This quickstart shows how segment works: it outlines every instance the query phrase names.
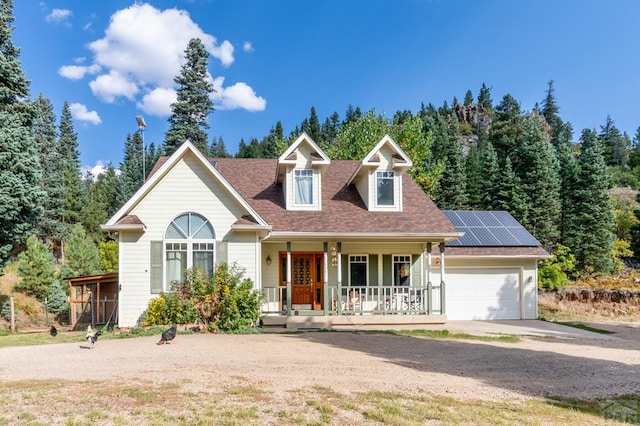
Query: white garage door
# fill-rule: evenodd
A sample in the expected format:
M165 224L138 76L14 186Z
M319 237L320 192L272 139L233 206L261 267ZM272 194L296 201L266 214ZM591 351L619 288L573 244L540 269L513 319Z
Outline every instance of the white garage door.
M520 274L518 269L448 269L445 276L446 294L446 314L448 319L453 320L515 319L521 319L520 300Z

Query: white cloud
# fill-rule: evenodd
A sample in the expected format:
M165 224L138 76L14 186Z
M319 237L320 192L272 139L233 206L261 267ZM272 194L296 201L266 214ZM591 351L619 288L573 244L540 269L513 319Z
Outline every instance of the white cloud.
M101 123L101 119L96 111L89 111L85 105L78 103L73 103L69 105L69 106L72 117L78 121L87 122L91 124L97 125Z
M88 66L70 65L61 66L58 71L59 75L60 75L71 80L78 80L83 79L85 75L90 74L94 74L100 71L101 69L100 65L96 64Z
M249 86L243 82L239 82L226 88L222 87L224 81L224 77L218 77L213 82L216 91L212 97L215 108L223 110L244 109L253 112L263 111L266 107L266 99L256 95L255 91Z
M72 11L65 9L53 9L50 14L45 17L45 21L48 22L57 24L64 23L68 23L68 19L72 16Z
M140 91L136 84L115 70L111 70L109 74L102 74L89 83L89 85L94 95L108 103L114 103L118 97L124 97L131 101L135 100L135 95Z
M98 160L95 165L91 166L82 166L81 171L83 179L86 176L88 172L91 173L93 181L96 181L98 176L105 173L107 171L107 167L105 166L103 161ZM118 177L120 174L120 170L116 169L115 172Z
M250 53L254 51L253 47L251 42L247 41L246 40L243 44L243 51L247 53Z
M93 56L93 63L84 67L77 65L67 65L59 68L59 74L67 79L78 80L89 74L99 74L88 84L95 96L106 102L113 103L122 98L134 102L146 113L158 115L170 115L170 102L175 101L175 88L174 77L180 73L184 58L184 52L191 38L199 38L212 58L217 59L223 67L227 67L234 63L234 46L227 40L220 42L213 36L204 32L191 18L187 12L176 8L160 10L146 3L136 3L131 6L114 13L103 37L90 43L88 47ZM260 110L260 101L265 104L264 99L257 97L252 89L243 82L241 87L228 88L235 97L240 96L239 90L246 100L228 103L236 108L244 108L248 106L254 110Z
M152 90L143 96L142 101L137 103L137 107L149 115L164 116L169 116L171 113L171 109L170 105L176 101L176 93L174 89L170 88L157 88Z

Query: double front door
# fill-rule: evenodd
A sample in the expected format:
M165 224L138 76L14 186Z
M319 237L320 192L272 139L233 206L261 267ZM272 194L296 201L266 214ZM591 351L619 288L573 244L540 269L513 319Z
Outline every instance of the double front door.
M311 309L315 310L319 310L323 309L324 289L323 265L324 253L291 253L291 269L290 273L292 290L291 295L291 301L292 309L297 310ZM281 272L280 274L283 285L286 285L287 279L286 269L287 265L286 258L286 253L281 253Z

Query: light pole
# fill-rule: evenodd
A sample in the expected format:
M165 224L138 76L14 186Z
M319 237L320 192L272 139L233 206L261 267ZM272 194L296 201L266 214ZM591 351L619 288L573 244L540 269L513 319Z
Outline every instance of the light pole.
M144 183L146 180L146 171L145 164L146 158L144 138L144 132L146 128L146 124L144 118L141 116L136 116L136 120L138 125L138 130L141 134L142 142L142 182Z

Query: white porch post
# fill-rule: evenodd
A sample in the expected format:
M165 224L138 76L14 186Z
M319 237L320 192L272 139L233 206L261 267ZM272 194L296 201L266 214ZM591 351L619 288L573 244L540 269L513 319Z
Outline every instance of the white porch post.
M441 309L440 308L441 314L445 314L446 310L445 309L445 304L446 300L445 295L445 257L444 252L445 254L445 249L444 242L439 243L440 255L440 274L441 280L440 287Z
M290 316L292 312L291 311L292 284L291 279L292 264L291 253L291 242L286 242L287 254L287 263L286 280L287 308L287 316Z
M342 313L341 299L342 291L342 251L341 242L336 243L337 247L337 296L336 305L339 315L343 314Z
M330 307L329 303L330 303L329 299L328 274L328 258L329 260L328 251L328 242L324 242L323 245L323 296L324 294L323 301L323 311L326 316Z
M426 276L427 284L427 293L428 297L427 306L427 313L431 315L432 309L432 300L433 296L432 281L432 242L428 242L426 250L427 254L427 273L426 271L427 277Z

